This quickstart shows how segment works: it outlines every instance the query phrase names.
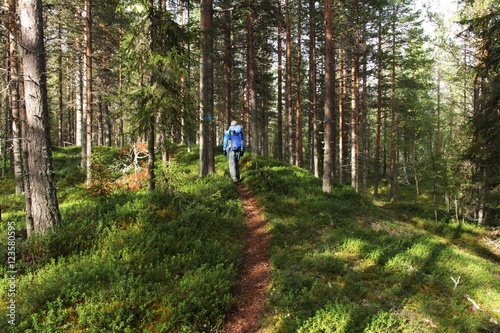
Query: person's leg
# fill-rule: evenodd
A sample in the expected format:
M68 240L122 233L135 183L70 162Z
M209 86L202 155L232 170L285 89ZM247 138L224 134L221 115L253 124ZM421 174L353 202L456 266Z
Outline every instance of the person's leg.
M228 160L230 176L233 182L238 182L239 180L239 169L238 162L236 158L236 154L234 151L230 150Z
M240 180L240 168L239 164L240 152L235 152L234 160L235 164L235 173L237 181L238 183Z

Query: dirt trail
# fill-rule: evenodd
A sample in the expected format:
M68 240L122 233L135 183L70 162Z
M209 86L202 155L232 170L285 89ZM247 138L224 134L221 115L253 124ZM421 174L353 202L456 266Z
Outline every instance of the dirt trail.
M246 213L247 233L245 256L242 269L240 273L236 292L237 302L237 306L230 315L223 331L225 333L251 333L260 332L261 324L265 311L266 295L269 283L270 268L269 259L269 240L261 210L251 192L248 188L240 185L238 189Z

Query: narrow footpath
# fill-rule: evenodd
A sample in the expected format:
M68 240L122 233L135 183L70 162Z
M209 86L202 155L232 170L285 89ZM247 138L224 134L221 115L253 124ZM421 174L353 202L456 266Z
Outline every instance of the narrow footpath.
M223 331L225 333L253 333L260 332L261 328L261 323L265 313L266 302L270 271L269 255L270 251L269 240L264 220L262 216L262 212L250 190L243 185L239 185L238 190L246 212L247 234L245 256L243 266L238 279L238 283L236 292L237 302L237 306L230 315Z

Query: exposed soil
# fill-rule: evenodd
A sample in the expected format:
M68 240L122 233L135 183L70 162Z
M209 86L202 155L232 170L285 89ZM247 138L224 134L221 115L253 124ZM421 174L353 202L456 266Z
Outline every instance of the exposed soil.
M251 192L248 188L240 185L238 189L246 213L247 235L245 257L238 281L236 292L237 302L237 306L230 315L223 331L225 333L251 333L260 332L261 327L261 323L265 313L266 303L266 294L268 289L270 269L269 258L269 240L261 210Z

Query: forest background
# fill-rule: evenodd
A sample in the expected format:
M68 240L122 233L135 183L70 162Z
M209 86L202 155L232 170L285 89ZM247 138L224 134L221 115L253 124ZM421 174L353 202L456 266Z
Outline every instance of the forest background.
M160 149L165 162L168 158L168 142L200 147L200 176L214 172L213 153L231 119L237 119L245 126L250 151L306 168L323 179L323 191L329 192L332 181L351 184L355 190L379 195L380 182L387 181L390 185L389 197L397 201L399 185L416 184L415 200L420 196L420 184L430 182L437 220L440 204L453 219L485 225L498 224L498 113L498 23L499 11L496 2L458 2L454 25L440 13L416 10L412 1L269 1L203 1L199 4L188 1L88 1L21 1L36 4L43 14L42 45L46 50L46 104L48 140L58 146L82 146L82 165L87 171L87 183L92 184L92 146L147 144L149 157ZM22 137L28 137L30 110L26 116L23 85L31 73L23 73L23 45L19 21L22 5L13 0L5 0L2 16L2 62L1 135L2 173L15 172L17 194L23 190L23 156L30 160ZM422 29L422 16L436 28L432 37ZM150 189L154 188L154 159L149 158ZM37 169L43 159L50 163L50 158L38 158L31 167ZM38 200L35 190L31 195L34 201ZM50 219L58 220L56 211Z

